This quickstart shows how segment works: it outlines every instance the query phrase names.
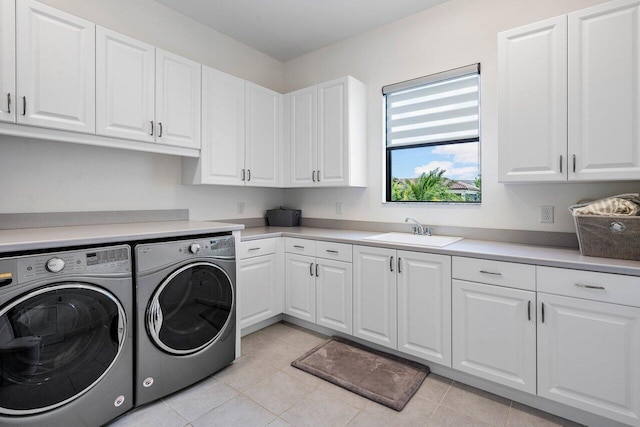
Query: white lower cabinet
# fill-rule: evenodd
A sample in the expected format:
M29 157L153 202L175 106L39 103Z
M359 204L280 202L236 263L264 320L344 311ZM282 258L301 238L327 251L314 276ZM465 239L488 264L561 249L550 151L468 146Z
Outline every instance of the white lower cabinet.
M352 263L322 259L316 259L316 316L317 316L316 323L334 330L348 334L352 334L353 330L352 325Z
M403 251L397 251L398 263L397 270L398 328L398 350L426 360L450 367L451 359L451 257L449 256Z
M241 329L277 315L282 311L279 303L278 305L278 296L276 278L276 254L270 254L253 258L240 260L239 265L240 283L241 285L238 290L240 303L240 327Z
M534 394L536 390L536 349L535 292L457 280L452 282L452 304L453 368L486 379L520 390Z
M315 269L314 271L315 257L288 253L285 256L285 313L291 316L315 323L316 318Z
M640 308L585 300L576 298L538 293L538 395L624 423L635 426L640 426Z

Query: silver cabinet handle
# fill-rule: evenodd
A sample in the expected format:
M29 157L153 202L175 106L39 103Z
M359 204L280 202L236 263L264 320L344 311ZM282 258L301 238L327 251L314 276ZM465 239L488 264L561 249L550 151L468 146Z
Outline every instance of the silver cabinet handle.
M251 171L249 168L247 171L247 176L248 176L247 180L248 182L251 181Z
M602 286L590 285L579 283L578 283L573 284L577 287L588 289L601 290L605 290L605 287Z
M9 92L7 95L7 111L10 115L11 111L11 95Z
M316 173L315 169L312 173L312 181L315 182L316 182Z
M300 245L293 245L294 248L301 249L305 249L305 247Z
M401 257L398 257L398 263L397 270L398 268L398 273L402 273L401 266L402 268L402 262Z
M544 323L545 319L545 308L544 303L541 303L541 322Z
M159 128L159 132L158 137L162 137L163 133L163 127L162 122L159 122L158 124Z
M26 116L26 106L27 102L26 100L26 96L23 96L23 116Z
M316 263L315 268L315 276L318 277L319 277L319 269L318 271L319 264Z
M151 136L154 135L154 121L152 120L151 122L150 120L151 128L150 134Z
M249 248L248 251L254 251L262 249L259 247L253 247L255 248Z
M244 181L245 181L245 169L242 169L241 172L241 180Z
M560 161L559 166L560 166L559 170L561 174L563 171L563 155L560 155Z
M320 175L321 177L320 173L320 170L318 170L317 173L317 182L320 182L321 180Z
M310 276L314 277L312 276L314 276L313 270L313 267L314 263L310 263Z
M326 252L334 254L339 254L339 251L335 250L326 250Z
M393 266L394 256L391 256L390 259L390 271L392 272L394 271Z
M497 276L502 276L502 273L498 272L493 272L484 270L480 270L479 272L485 274Z
M576 170L576 156L577 155L573 154L573 171L575 174Z
M531 301L528 301L528 306L527 310L528 314L528 320L531 321Z

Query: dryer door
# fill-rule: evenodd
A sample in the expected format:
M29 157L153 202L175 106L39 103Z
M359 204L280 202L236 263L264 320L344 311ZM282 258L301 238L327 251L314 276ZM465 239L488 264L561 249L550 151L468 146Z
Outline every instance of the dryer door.
M122 349L126 336L126 322L125 311L116 297L93 284L75 283L59 283L32 291L0 307L0 414L17 415L31 415L61 406L83 395L104 377L116 361Z
M147 330L153 342L161 349L170 354L179 355L191 354L203 350L214 343L230 321L234 303L234 290L231 280L224 270L210 262L196 262L181 267L168 276L155 291L147 308L146 315Z

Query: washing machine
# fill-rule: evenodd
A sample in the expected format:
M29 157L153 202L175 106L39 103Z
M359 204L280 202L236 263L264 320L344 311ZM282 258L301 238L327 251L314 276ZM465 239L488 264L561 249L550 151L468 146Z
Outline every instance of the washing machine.
M185 240L139 244L135 246L137 319L136 340L135 406L142 405L186 387L211 375L231 363L235 358L236 313L235 264L235 245L233 235L202 237Z
M22 256L0 259L0 426L97 426L121 415L133 406L133 293L131 251L130 246L115 246Z

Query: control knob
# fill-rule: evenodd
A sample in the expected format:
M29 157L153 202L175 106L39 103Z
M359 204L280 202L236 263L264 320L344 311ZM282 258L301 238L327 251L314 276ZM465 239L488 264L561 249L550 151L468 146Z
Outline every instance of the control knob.
M65 261L59 258L55 257L50 259L46 262L46 270L53 273L57 273L63 270L65 266Z
M193 254L197 254L200 251L201 247L199 244L194 243L189 246L189 252Z

